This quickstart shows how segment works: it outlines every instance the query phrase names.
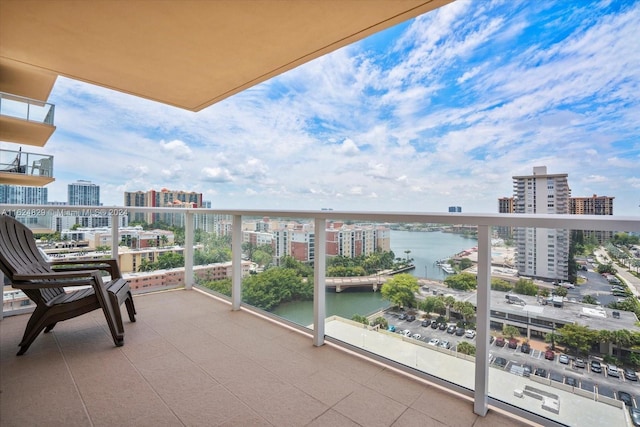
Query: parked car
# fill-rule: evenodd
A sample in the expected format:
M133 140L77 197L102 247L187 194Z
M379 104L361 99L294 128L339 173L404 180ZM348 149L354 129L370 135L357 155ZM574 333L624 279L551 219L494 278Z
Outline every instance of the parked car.
M497 337L495 341L495 345L500 347L504 347L505 343L505 341L503 337Z
M388 330L391 332L395 332L396 330L395 326L390 324L388 327Z
M439 330L446 330L447 328L447 324L445 323L440 323L439 326Z
M567 385L575 387L578 386L578 382L576 378L570 377L566 377L565 380L565 382Z
M461 327L460 327L456 329L455 334L457 336L463 336L465 333L465 329Z
M618 378L619 378L619 372L616 366L611 364L610 364L608 365L607 366L607 375L611 377Z
M449 325L447 329L446 328L446 332L450 334L454 334L457 328L455 325Z
M490 335L489 342L489 344L491 344L495 341L495 337L492 335Z
M437 338L433 338L428 342L428 346L429 345L437 346L439 343L439 339Z
M434 329L438 329L439 325L436 321L433 321L431 324L431 328Z
M421 325L423 327L427 327L431 325L432 321L429 319L424 319L426 320L422 320Z
M494 364L499 367L503 368L506 366L507 362L507 360L501 357L496 357L494 360Z
M524 364L523 367L523 376L528 377L529 377L533 370L532 366L528 364Z
M530 345L526 342L521 345L521 352L524 353L530 353L531 349Z
M534 373L534 375L545 378L547 377L547 372L545 369L541 368L537 368Z
M628 392L623 391L619 391L618 390L617 395L618 400L623 401L626 406L627 404L627 407L633 407L632 397L631 396Z
M405 313L401 313L399 316L399 320L405 320L407 318L407 314Z
M585 368L585 363L584 359L580 358L576 358L574 361L574 367L577 368Z
M447 340L443 340L437 345L442 348L449 349L451 348L451 343Z
M407 322L412 322L416 320L416 319L415 315L411 314L412 315L407 315L407 319L406 317Z
M550 350L547 350L545 353L545 359L549 360L553 360L555 359L555 355L554 351Z
M558 361L563 364L569 364L569 357L565 354L560 354L559 357Z
M631 369L627 368L625 368L624 371L624 375L625 379L632 381L638 381L638 377L636 372Z
M417 340L421 339L421 335L417 333L415 334L414 335L413 333L412 338Z
M590 363L591 372L598 373L602 373L602 367L599 361L596 360L592 360Z
M631 421L632 421L634 427L640 427L640 409L631 407L629 409Z
M410 330L406 329L407 330L403 330L402 333L405 337L409 337L413 334L412 333Z
M515 338L510 338L508 342L508 347L512 349L516 349L518 345L518 340Z
M466 330L465 335L466 338L470 338L471 339L475 338L476 334L476 331L469 329L470 330Z

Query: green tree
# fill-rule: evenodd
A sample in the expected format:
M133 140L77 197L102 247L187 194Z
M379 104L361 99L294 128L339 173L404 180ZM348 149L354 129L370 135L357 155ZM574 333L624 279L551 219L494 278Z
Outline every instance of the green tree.
M435 296L427 296L424 300L419 302L419 309L428 313L433 313L444 314L446 310L445 304L444 304L443 300Z
M463 317L463 321L466 323L471 318L475 316L475 306L471 303L467 301L455 301L452 308Z
M311 300L313 297L313 284L308 281L303 281L302 277L298 274L296 270L287 268L271 268L260 274L247 276L243 281L243 301L256 307L269 311L281 303L296 300Z
M621 354L623 348L629 348L633 340L631 332L625 329L621 329L613 331L612 338L615 345L618 358L620 358Z
M156 264L158 269L169 269L173 268L184 267L184 256L180 254L173 252L165 252L160 255Z
M567 296L568 292L569 291L565 288L561 286L559 286L554 289L553 293L558 296L565 297Z
M359 314L354 314L351 319L352 320L356 322L361 323L368 326L369 324L367 317Z
M476 353L476 347L470 343L469 342L463 341L464 342L460 342L457 346L457 351L460 353L474 356Z
M516 327L512 325L506 325L506 323L503 327L502 332L503 335L509 337L509 338L513 338L517 336L520 336L520 330Z
M419 289L417 278L409 274L404 273L395 275L389 280L384 283L381 289L381 293L382 297L399 306L414 307L416 303L416 298L415 294Z
M540 289L534 284L532 280L520 278L514 286L514 292L519 294L533 296L537 295Z
M496 278L491 278L491 289L493 290L507 292L513 290L513 285L506 281L502 279Z
M386 329L388 328L388 321L385 317L381 316L379 316L375 318L373 324L376 325L380 325L381 328Z
M607 263L609 264L599 264L597 268L597 272L600 274L606 273L613 274L615 275L617 272L612 263Z
M291 256L283 256L280 261L280 267L294 270L299 275L303 277L313 277L313 268L297 260Z
M461 273L457 274L451 275L444 280L444 284L450 288L459 290L466 291L472 290L477 288L477 281L475 275L468 273Z
M230 277L218 280L202 281L200 285L212 290L229 297L231 296L232 281Z
M590 295L585 295L582 300L583 303L588 304L597 305L598 303L598 301L594 296Z
M468 258L461 258L458 265L460 270L465 270L473 266L475 264Z
M597 341L598 334L587 326L579 325L570 323L565 325L557 330L557 342L565 345L574 350L576 355L580 353L588 353L593 343Z
M446 316L449 320L450 316L450 311L456 301L454 297L449 295L445 297L442 297L442 300L446 308Z
M142 258L139 266L138 267L138 272L145 272L152 271L156 269L154 263L150 262L147 258Z

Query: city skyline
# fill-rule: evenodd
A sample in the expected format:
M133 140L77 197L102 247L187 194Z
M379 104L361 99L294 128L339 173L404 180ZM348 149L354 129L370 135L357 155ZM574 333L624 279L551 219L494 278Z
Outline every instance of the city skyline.
M56 131L42 152L55 155L55 182L47 186L50 201L63 201L68 184L86 179L100 186L103 205L122 205L124 192L166 188L199 193L216 208L314 209L445 212L449 206L460 206L465 213L496 212L496 198L512 195L512 176L525 174L536 166L547 166L549 173L567 173L572 196L615 196L615 215L640 215L640 143L637 138L640 128L640 58L635 37L640 24L639 2L521 2L491 3L458 1L327 55L201 111L194 113L60 77L49 100L56 105Z

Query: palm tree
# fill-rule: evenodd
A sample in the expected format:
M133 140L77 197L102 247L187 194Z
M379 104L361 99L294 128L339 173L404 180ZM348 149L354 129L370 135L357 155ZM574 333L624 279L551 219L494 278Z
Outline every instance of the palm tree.
M631 332L625 329L620 330L616 330L612 332L613 341L616 346L617 351L617 357L620 358L622 348L628 348L632 343L632 336Z
M449 320L450 316L450 310L456 302L455 298L453 296L449 295L447 296L442 298L442 300L446 308L446 316Z

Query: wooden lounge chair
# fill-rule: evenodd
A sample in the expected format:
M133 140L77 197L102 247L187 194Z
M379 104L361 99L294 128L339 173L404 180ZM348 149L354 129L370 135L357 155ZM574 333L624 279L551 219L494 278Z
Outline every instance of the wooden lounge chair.
M20 289L32 300L36 303L36 307L28 322L20 347L18 355L24 354L41 331L50 332L58 322L72 318L97 309L102 309L116 347L124 344L124 330L119 306L125 301L130 320L134 323L136 313L128 283L122 276L114 259L88 261L57 261L50 263L46 261L36 246L32 231L13 218L5 215L0 215L0 267L13 287ZM102 279L101 271L109 272L111 279L105 283ZM82 287L76 290L65 291L65 287Z

